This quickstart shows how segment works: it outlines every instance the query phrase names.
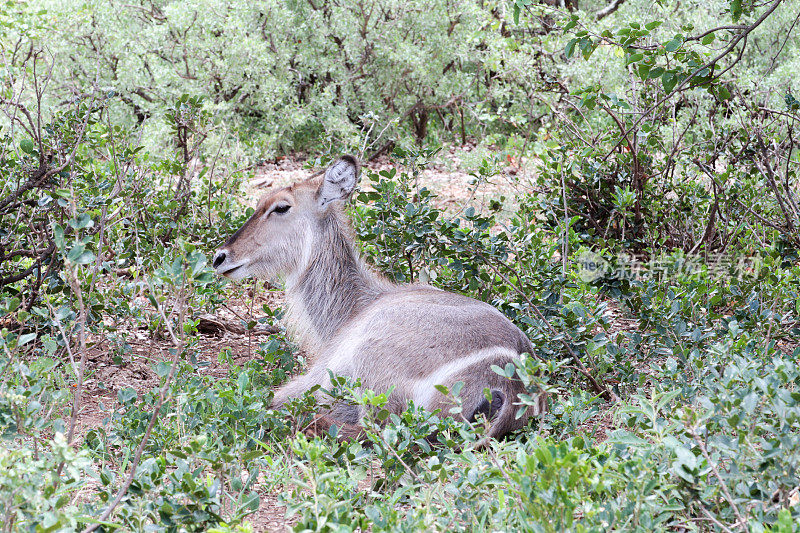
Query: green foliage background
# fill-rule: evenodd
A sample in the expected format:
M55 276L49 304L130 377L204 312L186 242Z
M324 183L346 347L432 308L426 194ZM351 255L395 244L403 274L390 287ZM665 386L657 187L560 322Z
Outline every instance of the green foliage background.
M0 5L0 329L0 527L4 531L76 530L247 531L263 498L279 495L297 531L387 530L598 531L708 530L795 531L800 511L800 345L800 221L797 141L800 1L626 2L608 16L598 16L606 2L533 2L365 1L197 2L42 1ZM303 430L317 406L310 395L279 411L268 410L274 388L304 367L305 357L280 325L281 308L267 305L239 317L242 332L274 331L245 355L228 348L216 353L215 373L201 331L207 317L235 301L253 306L255 285L232 285L215 276L206 257L248 218L243 186L262 163L289 153L307 156L308 170L319 168L341 152L391 155L391 169L367 171L350 211L364 257L397 282L421 281L487 301L505 313L530 336L535 353L498 373L523 382L531 395L549 390L551 411L519 433L480 452L472 447L486 428L459 421L457 408L431 414L411 406L401 415L385 412L386 391L364 391L351 379L336 377L330 399L373 406L364 443L305 437ZM425 168L441 159L440 147L468 143L476 145L463 164L477 190L504 175L526 192L493 200L487 209L442 210L435 193L419 184ZM118 386L105 392L100 426L76 429L76 418L89 393L106 387L91 360L99 352L118 369L147 364L155 378L147 387ZM152 349L144 356L131 347L142 333Z
M46 46L55 62L53 102L83 94L91 86L120 95L113 107L116 118L128 126L144 121L143 139L147 147L164 146L168 134L162 111L184 93L204 96L206 108L224 125L219 135L235 135L247 155L261 157L298 149L315 149L328 146L360 148L370 127L374 138L382 128L410 130L409 117L423 110L432 122L455 121L456 131L463 116L467 133L520 132L539 125L561 93L554 85L556 79L565 80L568 90L600 83L605 91L624 97L629 89L630 75L615 46L599 46L590 65L559 58L572 35L543 31L536 18L520 25L513 23L513 5L502 2L292 2L146 2L128 5L100 1L66 2L46 0L15 5L10 11L24 13L25 25L9 27L6 36L10 43L22 28L26 37ZM782 39L791 30L797 6L787 1L751 38L735 77L743 90L772 92L766 103L777 106L800 68L797 39ZM687 34L687 23L699 30L714 27L730 8L727 1L646 3L638 0L624 3L614 15L597 22L586 20L596 34L653 19L664 23L652 34L656 41L667 42L676 34ZM589 2L581 6L589 13L603 5Z

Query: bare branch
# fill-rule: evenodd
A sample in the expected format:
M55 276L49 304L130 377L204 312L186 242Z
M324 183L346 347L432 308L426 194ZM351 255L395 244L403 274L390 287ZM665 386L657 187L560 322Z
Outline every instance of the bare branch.
M690 74L670 92L661 98L642 113L640 117L627 129L626 134L627 135L634 131L643 120L654 110L666 102L676 94L686 89L690 82L701 72L707 69L711 69L723 58L733 51L737 45L766 20L784 0L775 0L770 6L756 21L734 37L729 44L722 52L706 63L695 70ZM606 156L606 160L624 140L624 136L622 136L611 149ZM711 79L716 79L730 68L730 66L719 74ZM738 58L734 62L734 64L738 62L741 57L741 51Z
M626 0L613 0L603 8L595 12L595 17L598 21L615 12Z
M737 524L742 531L747 531L747 522L738 508L726 484L722 478L716 465L710 456L706 447L694 427L688 427L687 431L697 444L717 480L725 498L731 507L737 519Z

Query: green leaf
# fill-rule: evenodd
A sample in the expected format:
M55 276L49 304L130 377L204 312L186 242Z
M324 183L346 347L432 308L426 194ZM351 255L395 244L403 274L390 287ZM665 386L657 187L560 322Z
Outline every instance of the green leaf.
M670 72L668 71L663 74L661 78L664 90L667 94L671 93L678 81L677 76L674 72Z
M94 222L91 217L88 213L81 213L74 218L69 221L70 226L75 229L79 229L90 228L94 226Z
M237 379L237 386L239 395L243 394L249 383L249 375L245 372L241 372Z
M167 361L161 361L156 364L154 369L157 375L161 378L168 376L171 370L172 366L171 362Z
M240 507L251 511L255 511L259 508L260 504L260 496L255 492L251 492L245 496L240 505Z
M24 152L29 154L33 153L35 149L35 145L31 139L23 139L20 143L20 149Z
M737 22L742 14L742 0L731 0L730 4L731 10L731 14L733 22Z
M85 246L79 243L72 247L69 251L67 255L67 259L73 262L85 251Z
M760 400L759 396L755 392L751 392L745 397L743 402L743 406L745 410L748 414L752 414L758 405Z
M626 63L626 65L633 63L635 63L641 61L644 57L645 56L641 53L635 53L628 55Z
M77 257L74 261L74 263L81 265L89 264L93 262L96 257L94 253L90 251L86 250Z
M20 298L16 297L11 297L8 301L6 305L7 305L6 312L10 313L14 311L18 308L21 303L21 302Z
M118 401L122 404L126 404L131 402L135 400L138 396L136 391L132 388L128 387L128 388L121 389L118 393Z
M690 450L682 446L677 446L675 449L676 459L672 465L673 472L680 477L690 483L695 483L695 472L697 468L697 458Z
M57 348L57 343L52 337L46 336L42 343L46 353L52 356L55 352Z
M619 429L612 432L609 436L607 443L615 445L619 445L627 447L634 446L645 446L650 445L649 441L645 440L626 430Z
M714 32L712 32L703 37L704 38L700 41L702 45L707 45L711 43L715 40L715 36Z
M33 340L37 337L37 333L29 333L20 336L17 345L20 346L24 345Z
M673 39L663 45L668 52L673 52L680 48L684 41L683 35L677 34Z
M577 44L578 40L579 39L573 38L567 44L565 50L565 54L568 60L569 59L570 59L574 53L575 49L575 45Z
M650 31L660 26L663 22L664 21L651 21L645 25L645 28Z
M584 59L588 60L591 56L596 48L595 43L590 39L586 38L581 40L580 48L581 48Z

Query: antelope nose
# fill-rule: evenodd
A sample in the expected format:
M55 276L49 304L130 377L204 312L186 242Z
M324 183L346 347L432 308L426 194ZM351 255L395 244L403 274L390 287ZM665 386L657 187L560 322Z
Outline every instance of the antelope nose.
M227 255L225 251L218 251L215 256L213 260L213 267L216 269L225 262Z

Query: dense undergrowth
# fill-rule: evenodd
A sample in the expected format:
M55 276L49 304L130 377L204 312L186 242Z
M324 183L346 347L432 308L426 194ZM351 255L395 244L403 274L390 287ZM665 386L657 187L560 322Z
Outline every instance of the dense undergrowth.
M10 2L0 8L3 23L0 224L0 523L3 530L249 531L252 513L271 495L279 495L296 530L491 531L723 530L796 531L800 510L800 261L796 127L800 107L791 84L797 2L723 3L707 8L659 3L649 11L632 1L601 21L589 9L568 11L520 0L465 6L433 1L428 12L387 3L286 3L264 10L237 3L203 11L204 3L138 3L124 8L86 3L73 13ZM410 406L401 416L386 416L384 391L363 391L351 379L336 379L330 399L374 405L365 444L304 436L316 405L308 396L277 412L267 409L274 388L303 367L305 356L280 327L281 307L266 306L242 317L243 329L278 328L244 363L235 345L210 355L201 339L201 315L217 311L231 298L253 302L257 285L235 286L215 277L207 255L251 214L240 197L260 158L303 147L324 154L307 165L317 169L342 149L369 155L385 146L392 158L389 170L366 170L350 212L366 260L395 281L428 283L492 303L529 335L535 351L515 366L496 371L550 394L550 411L519 433L480 452L470 447L486 429L459 421L457 411L428 413ZM442 140L478 140L471 172L476 191L512 167L524 194L495 199L487 209L441 210L421 176ZM117 387L98 427L80 429L76 421L89 393L104 387L91 360L99 352L120 368L145 360L159 381L153 388ZM296 37L288 40L261 30L289 13L298 24L274 27ZM145 332L155 349L145 357L130 348L135 332ZM136 35L135 46L121 47L118 35ZM363 25L345 24L347 7ZM71 32L68 44L50 37ZM263 63L247 62L252 48Z

